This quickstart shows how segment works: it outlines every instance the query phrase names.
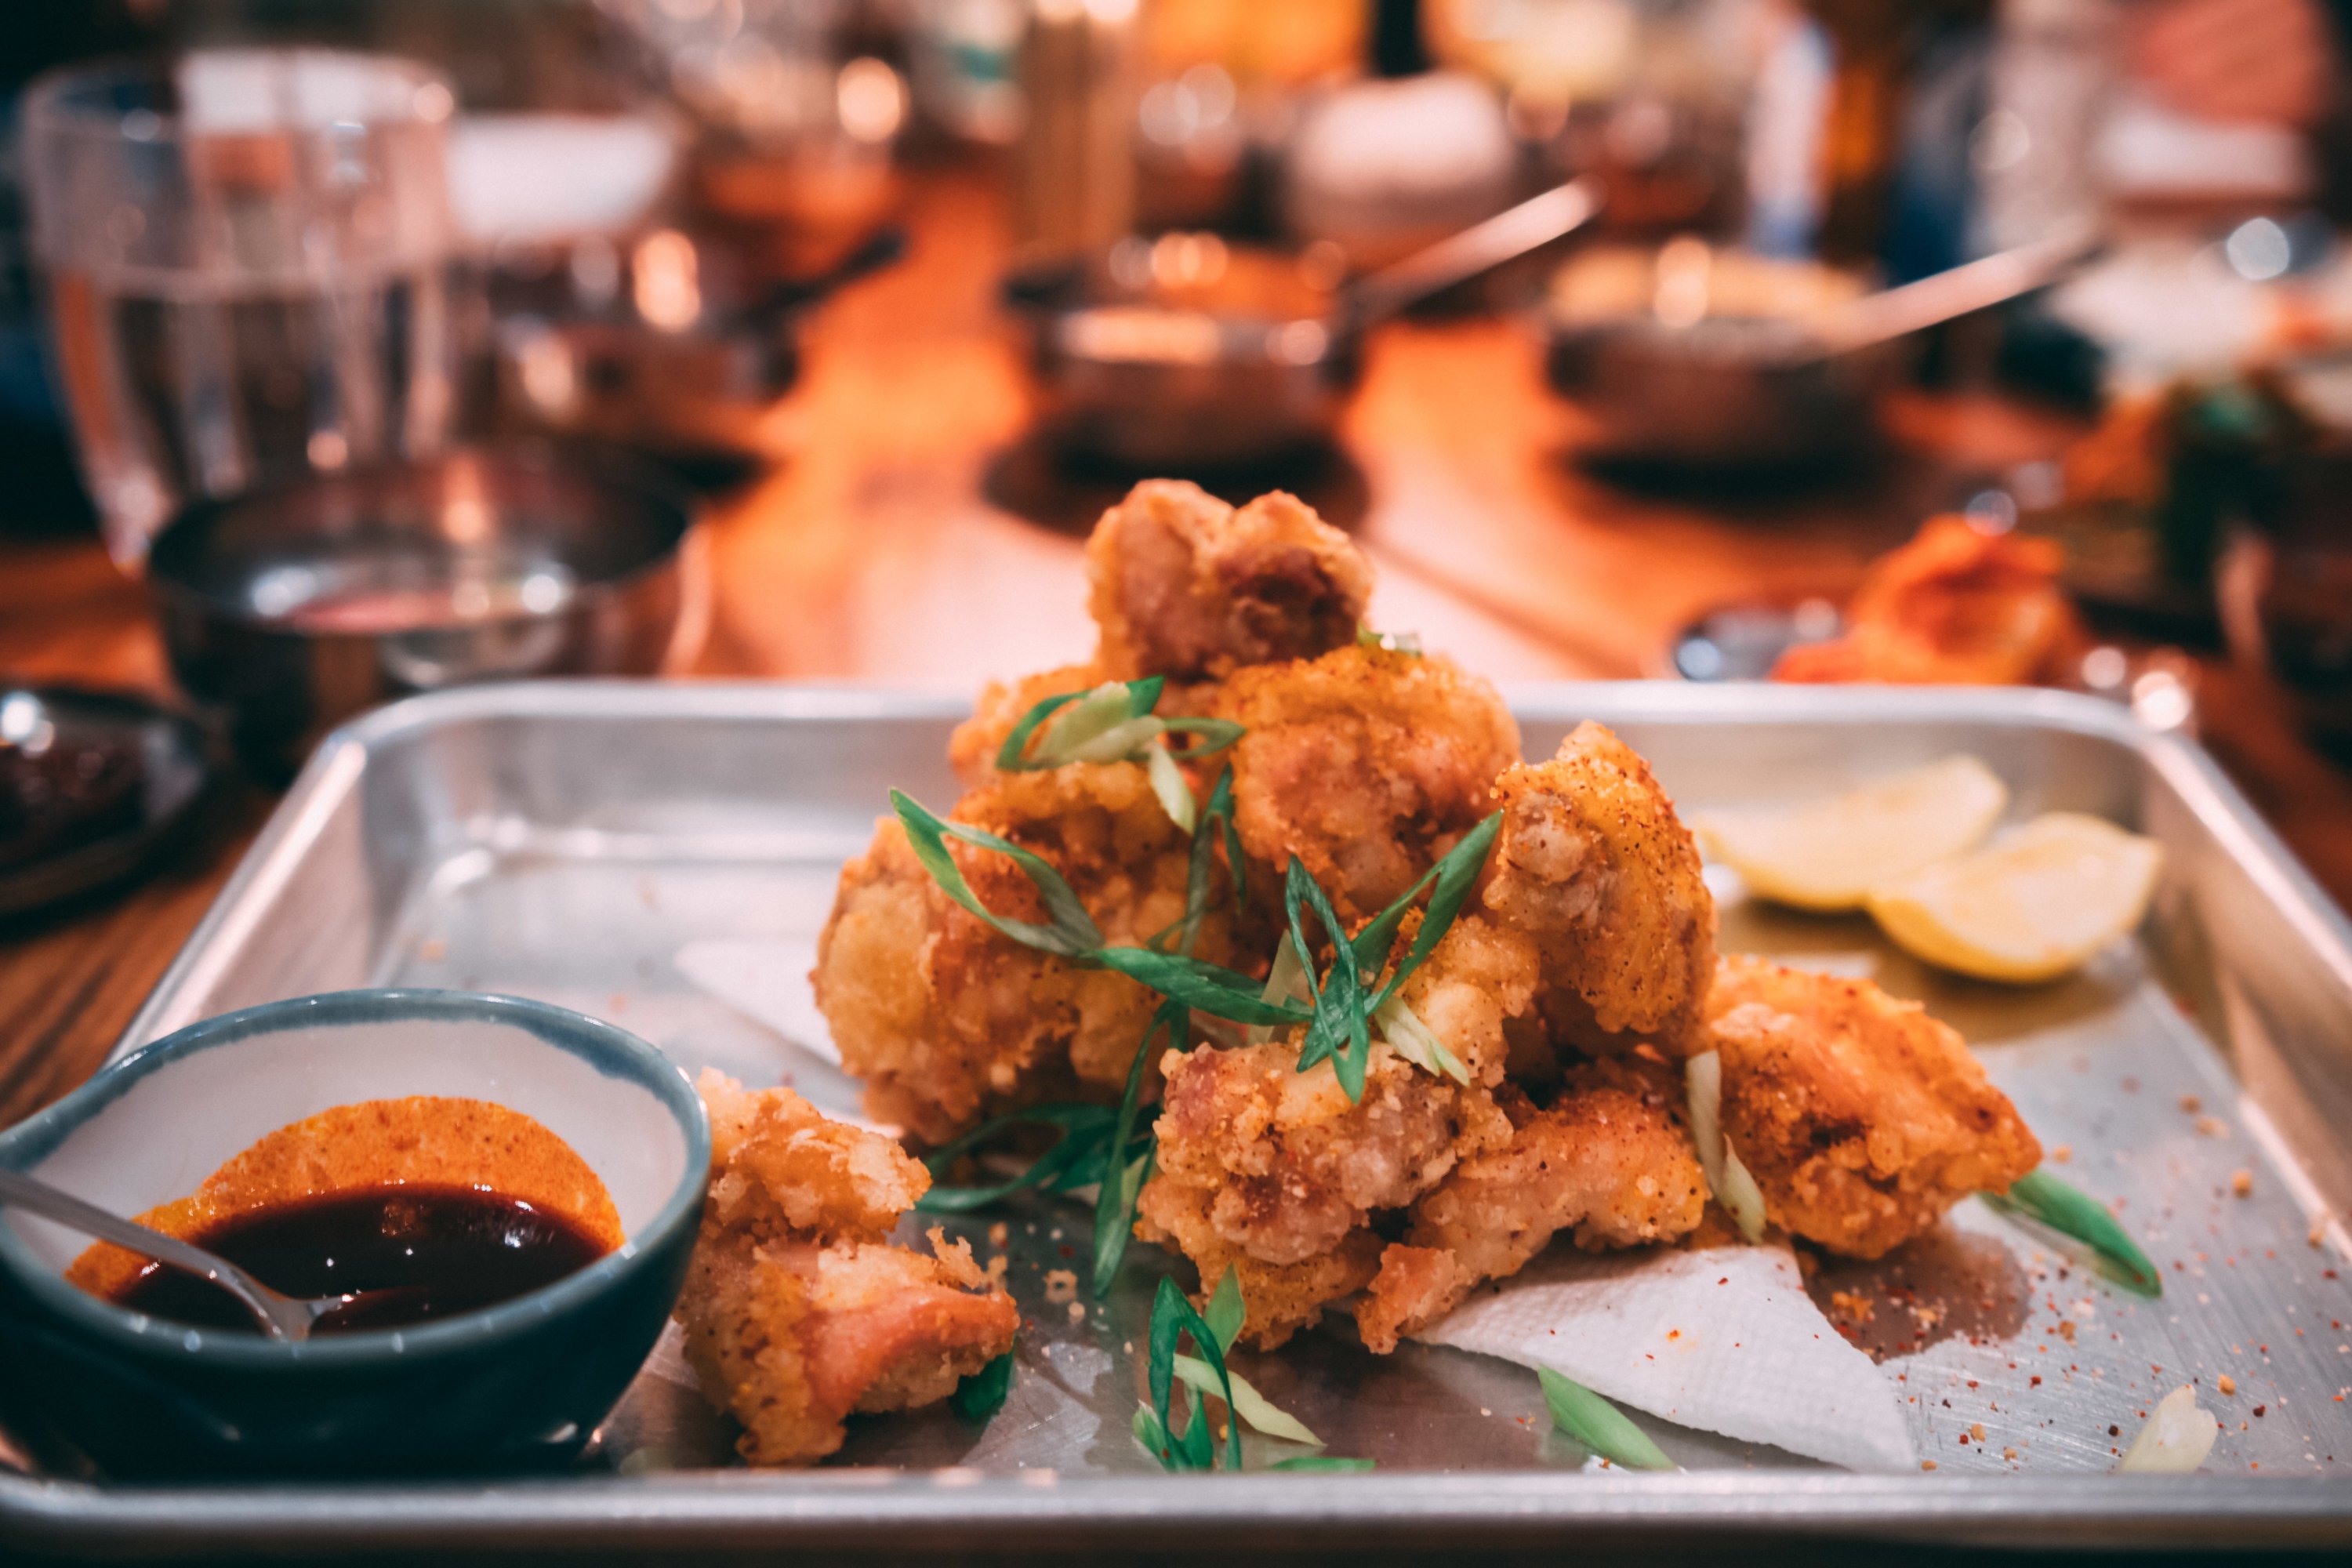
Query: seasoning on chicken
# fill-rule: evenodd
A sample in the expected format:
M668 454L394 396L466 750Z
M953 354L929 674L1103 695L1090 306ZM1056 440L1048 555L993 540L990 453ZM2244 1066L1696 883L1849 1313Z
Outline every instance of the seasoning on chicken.
M832 916L820 939L814 987L845 1068L866 1081L868 1112L936 1145L1005 1108L1084 1095L1115 1100L1158 1002L1137 982L1014 943L954 902L919 865L898 821L884 818L866 854L845 866ZM1067 879L1110 942L1136 944L1184 916L1191 844L1157 799L1142 765L1122 762L1003 775L964 797L953 818L1005 837L1042 856ZM1005 856L954 843L950 848L983 906L1017 920L1044 918L1035 885ZM1220 868L1194 951L1221 963L1233 958L1231 899Z
M950 1242L935 1227L930 1256L889 1243L891 1227L930 1185L928 1172L887 1138L826 1119L788 1088L751 1091L709 1070L698 1085L712 1118L713 1176L677 1315L686 1333L686 1352L709 1398L741 1423L738 1449L753 1465L810 1464L841 1447L847 1414L913 1408L946 1397L957 1384L1010 1350L1019 1321L1013 1300L974 1263L968 1243Z
M1091 612L1100 629L1097 678L1122 679L1157 674L1181 682L1224 677L1243 666L1310 658L1354 643L1372 584L1371 568L1355 546L1301 501L1283 492L1269 492L1237 510L1187 481L1149 480L1139 484L1096 526L1086 551Z
M1322 887L1342 918L1353 922L1369 918L1403 892L1493 808L1490 794L1497 775L1518 761L1517 724L1494 687L1442 658L1350 645L1311 660L1241 668L1223 686L1212 711L1246 728L1233 750L1234 818L1247 856L1279 871L1296 856Z
M1378 1240L1367 1227L1374 1212L1400 1208L1425 1191L1464 1156L1507 1139L1511 1128L1486 1091L1432 1076L1376 1044L1360 1102L1350 1104L1328 1062L1301 1074L1295 1038L1234 1049L1202 1048L1162 1059L1168 1087L1159 1124L1158 1170L1140 1196L1139 1232L1147 1240L1176 1242L1212 1280L1228 1261L1239 1265L1249 1313L1244 1337L1270 1348L1317 1320L1325 1303L1362 1285L1378 1257ZM1254 1288L1250 1266L1297 1271L1320 1258L1340 1260L1339 1265L1293 1276L1278 1297Z
M1381 1354L1393 1350L1399 1338L1452 1311L1478 1283L1515 1274L1564 1230L1580 1248L1599 1250L1674 1240L1696 1229L1706 1211L1706 1187L1680 1111L1679 1077L1639 1058L1624 1057L1579 1067L1556 1101L1542 1110L1512 1090L1499 1097L1514 1128L1504 1145L1465 1160L1444 1181L1417 1202L1403 1242L1389 1246L1356 1321L1366 1346Z
M1721 1053L1723 1132L1761 1189L1769 1220L1837 1253L1874 1258L1933 1226L1952 1205L1975 1192L2001 1192L2038 1164L2041 1147L2006 1097L1991 1085L1957 1031L1867 982L1798 971L1750 957L1727 956L1707 1005L1706 1046Z
M1645 1039L1674 1055L1685 1054L1715 967L1715 913L1695 841L1643 759L1602 726L1587 721L1566 738L1552 761L1513 768L1495 786L1506 815L1481 901L1500 921L1534 938L1545 982L1538 1005L1556 1036L1586 1050L1614 1050Z

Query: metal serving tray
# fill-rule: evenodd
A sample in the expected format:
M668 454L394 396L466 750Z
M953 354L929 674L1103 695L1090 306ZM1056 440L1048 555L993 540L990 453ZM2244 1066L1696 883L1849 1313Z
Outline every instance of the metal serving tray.
M2087 699L2039 691L1927 691L1625 684L1532 688L1514 693L1529 755L1544 755L1577 719L1602 720L1649 757L1683 806L1819 792L1961 749L1981 755L2011 786L2014 814L2088 810L2156 836L2168 854L2163 889L2142 936L2059 984L2019 992L1938 977L1884 946L1865 921L1726 906L1723 945L1866 972L1959 1026L2079 1185L2115 1199L2167 1275L2159 1303L2118 1295L1972 1203L1943 1235L1880 1265L1825 1267L1813 1289L1866 1290L1880 1309L1857 1332L1901 1374L1916 1445L1935 1473L1863 1477L1643 1417L1684 1474L1599 1473L1548 1430L1533 1377L1503 1363L1418 1345L1376 1361L1328 1332L1240 1363L1264 1390L1378 1473L1163 1477L1127 1436L1149 1289L1167 1261L1140 1247L1111 1302L1079 1315L1045 1278L1085 1254L1086 1214L1051 1200L1011 1217L1012 1284L1028 1319L1013 1399L984 1430L940 1410L860 1423L835 1464L798 1475L733 1468L724 1426L656 1358L573 1475L436 1485L133 1489L59 1478L0 1477L0 1539L68 1551L467 1547L660 1551L934 1543L963 1549L1095 1545L1326 1544L1847 1536L2091 1545L2352 1542L2352 1288L2337 1215L2352 1205L2352 931L2199 749ZM851 1109L855 1084L690 984L672 961L689 940L814 937L843 858L862 846L892 784L944 805L955 794L942 752L963 700L777 686L583 682L478 689L417 699L361 720L324 744L124 1037L124 1050L205 1016L277 997L367 984L442 984L520 993L614 1018L675 1055ZM2181 1479L2107 1475L2152 1398L2192 1376L2226 1426L2204 1473Z

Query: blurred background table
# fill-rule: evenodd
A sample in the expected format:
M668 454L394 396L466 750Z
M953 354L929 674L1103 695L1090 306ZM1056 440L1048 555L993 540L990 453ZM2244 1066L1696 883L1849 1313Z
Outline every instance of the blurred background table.
M911 175L907 263L845 289L810 322L805 381L772 412L790 458L709 512L711 622L691 677L879 682L955 689L1084 656L1093 635L1085 616L1080 537L1104 496L1024 478L1025 384L1015 344L994 302L1011 235L1004 182L962 166ZM1343 432L1348 463L1313 500L1361 538L1381 573L1373 616L1499 680L1622 679L1662 674L1673 634L1706 607L1750 595L1845 592L1868 558L1907 537L1926 512L1958 501L1972 476L2059 453L2080 424L1984 396L1901 395L1895 455L1832 491L1641 496L1588 478L1561 455L1571 415L1544 392L1537 347L1523 324L1483 318L1404 321L1378 330ZM0 1125L71 1089L102 1059L266 817L271 796L236 784L201 835L136 888L0 923ZM172 689L141 586L119 572L94 540L0 541L0 670L27 680ZM2263 677L2214 660L2201 667L2203 736L2327 889L2352 903L2352 783L2303 743Z

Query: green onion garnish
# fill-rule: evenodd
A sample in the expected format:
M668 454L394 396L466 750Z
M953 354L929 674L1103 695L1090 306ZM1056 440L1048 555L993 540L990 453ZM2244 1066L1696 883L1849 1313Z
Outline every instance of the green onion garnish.
M1139 1436L1168 1469L1205 1471L1214 1468L1215 1452L1204 1396L1196 1394L1186 1421L1180 1426L1173 1418L1171 1405L1181 1341L1190 1338L1199 1357L1210 1370L1215 1390L1232 1407L1232 1389L1222 1346L1206 1322L1171 1279L1163 1277L1158 1285L1149 1333L1147 1379L1151 1402L1140 1409L1134 1424ZM1239 1421L1227 1420L1228 1468L1239 1469L1243 1458Z
M1161 993L1169 1001L1228 1022L1250 1026L1307 1026L1298 1061L1302 1072L1329 1058L1350 1101L1360 1100L1370 1059L1370 1022L1433 952L1459 912L1500 828L1499 812L1482 821L1401 897L1349 940L1327 896L1294 856L1286 884L1285 901L1294 954L1308 952L1304 911L1312 909L1336 954L1345 952L1353 962L1336 962L1319 982L1302 963L1306 998L1293 1001L1246 974L1190 956L1189 946L1206 900L1208 833L1221 823L1239 891L1240 850L1231 825L1229 771L1212 795L1210 809L1196 824L1186 919L1180 924L1188 952L1170 952L1154 946L1108 945L1066 881L1042 858L993 834L946 821L897 790L890 795L919 862L957 902L1010 939L1085 966L1111 969ZM1043 924L997 916L981 904L946 847L949 838L1008 855L1038 889L1051 918ZM1406 911L1424 890L1431 898L1415 941L1376 995L1368 982L1384 968ZM1384 1025L1384 1033L1407 1032L1402 1054L1435 1072L1459 1073L1460 1064L1429 1050L1405 1023Z
M1360 647L1398 653L1415 658L1423 657L1423 650L1417 634L1410 633L1381 634L1367 625L1360 625L1357 635L1357 645Z
M1294 1457L1277 1461L1266 1467L1269 1471L1293 1471L1359 1472L1374 1470L1376 1464L1372 1459L1316 1455Z
M1707 1051L1690 1058L1685 1064L1687 1106L1695 1149L1712 1194L1731 1218L1744 1239L1752 1244L1761 1239L1766 1224L1765 1203L1758 1184L1739 1159L1720 1125L1721 1063L1717 1052Z
M1131 1424L1139 1439L1170 1469L1213 1469L1214 1450L1209 1438L1205 1402L1211 1396L1223 1399L1229 1411L1227 1469L1241 1467L1240 1424L1276 1438L1319 1447L1320 1439L1294 1417L1276 1407L1224 1363L1246 1320L1246 1308L1235 1273L1229 1267L1203 1311L1195 1312L1170 1279L1161 1279L1152 1315L1147 1377L1153 1401L1139 1407ZM1293 1469L1370 1469L1370 1461L1328 1460L1324 1456L1304 1456L1318 1462L1283 1461L1268 1468ZM1171 1389L1180 1381L1194 1394L1192 1416L1182 1429L1175 1426L1171 1410ZM1199 1355L1181 1354L1177 1348L1182 1336L1190 1336Z
M2138 1294L2155 1299L2162 1294L2161 1273L2104 1205L2038 1167L2015 1182L2005 1194L1979 1194L1987 1204L2004 1215L2022 1218L2089 1247L2100 1275Z
M1034 1188L1050 1193L1067 1193L1102 1181L1120 1116L1110 1107L1085 1104L1050 1104L1019 1110L993 1119L929 1154L925 1162L935 1176L944 1175L962 1157L1015 1127L1040 1126L1061 1128L1059 1139L1021 1173L993 1186L932 1186L914 1206L934 1213L965 1213L986 1207L1021 1190ZM1132 1157L1135 1140L1130 1118L1128 1144Z
M1178 1002L1165 1002L1155 1014L1132 1060L1104 1153L1096 1212L1092 1274L1093 1293L1098 1300L1106 1296L1118 1272L1133 1229L1138 1198L1156 1163L1156 1131L1147 1123L1139 1137L1139 1094L1155 1039L1164 1036L1171 1047L1187 1049L1190 1012ZM1123 1152L1115 1160L1108 1157L1111 1150Z
M1196 810L1190 785L1177 764L1228 747L1244 732L1242 726L1230 721L1192 717L1161 718L1151 712L1163 690L1164 678L1156 676L1128 682L1109 681L1086 693L1065 693L1038 701L1017 721L1001 747L994 764L1000 772L1040 771L1074 763L1145 763L1154 791L1171 820L1187 834L1195 830ZM1192 736L1192 744L1181 751L1171 749L1171 735Z
M950 1396L950 1405L957 1415L968 1420L984 1421L993 1416L1003 1405L1008 1394L1014 1371L1014 1352L1010 1349L979 1371L961 1380Z
M1678 1468L1637 1426L1607 1399L1549 1367L1538 1367L1538 1374L1552 1420L1559 1430L1614 1464L1627 1468L1662 1471Z

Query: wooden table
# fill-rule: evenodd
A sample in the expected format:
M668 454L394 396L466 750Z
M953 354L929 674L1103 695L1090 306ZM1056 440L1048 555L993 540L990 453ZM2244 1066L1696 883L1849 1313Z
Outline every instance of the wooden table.
M1077 529L1097 497L1020 482L1026 396L1014 345L992 302L1007 244L1003 202L992 181L939 173L910 186L911 258L903 265L845 292L809 325L806 381L772 416L782 462L714 514L709 532L715 595L698 674L975 686L981 679L1067 662L1088 649ZM1357 531L1381 572L1372 617L1501 680L1655 674L1672 633L1710 605L1759 592L1844 592L1869 556L1906 537L1925 511L1962 495L1968 476L2058 452L2074 427L1983 398L1909 398L1888 412L1903 455L1837 493L1675 500L1631 495L1583 475L1562 458L1572 417L1543 392L1534 342L1515 323L1475 320L1381 328L1343 435L1349 462L1308 492ZM137 889L0 924L0 1126L70 1089L100 1062L267 815L268 797L242 785L204 833ZM0 671L23 679L171 689L139 589L90 542L0 542ZM2337 899L2352 902L2352 784L2297 740L2263 679L2218 665L2206 670L2208 740ZM1041 527L1000 500L1054 521Z

